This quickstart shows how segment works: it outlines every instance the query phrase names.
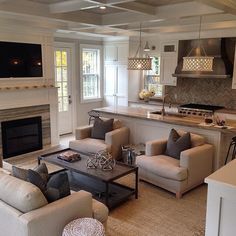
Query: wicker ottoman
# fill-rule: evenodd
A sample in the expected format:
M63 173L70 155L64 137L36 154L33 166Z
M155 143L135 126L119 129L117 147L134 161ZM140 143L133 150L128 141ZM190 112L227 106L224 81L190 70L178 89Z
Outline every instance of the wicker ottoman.
M91 218L80 218L71 222L65 226L62 236L105 236L105 231L103 226L102 223L95 219Z

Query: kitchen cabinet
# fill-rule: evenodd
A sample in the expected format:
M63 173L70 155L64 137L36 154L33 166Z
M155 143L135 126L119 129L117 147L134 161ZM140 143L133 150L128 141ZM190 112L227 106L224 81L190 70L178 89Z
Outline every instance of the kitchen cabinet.
M162 85L166 85L175 86L177 85L177 78L172 76L172 74L174 74L177 64L177 55L174 51L173 53L162 53L161 56L161 62L160 77L160 81Z
M109 42L104 45L104 62L105 60L104 67L104 106L128 106L128 72L127 68L128 54L128 42Z
M104 73L105 77L104 96L104 105L107 106L128 106L128 76L127 65L105 65L105 69Z
M232 89L236 89L236 48L235 46L235 50L234 63L233 75L232 84Z
M174 73L177 66L178 58L178 41L171 43L166 43L162 45L161 57L160 66L160 81L162 85L166 85L175 86L177 85L177 78L172 76Z
M128 54L128 49L129 51L128 44L129 43L119 43L117 44L110 44L104 45L104 60L106 64L112 63L116 63L127 64Z
M206 227L205 236L234 236L236 231L235 216L236 218L236 180L235 176L236 164L236 160L233 160L225 166L215 172L205 179L205 182L208 183L207 207L206 222Z

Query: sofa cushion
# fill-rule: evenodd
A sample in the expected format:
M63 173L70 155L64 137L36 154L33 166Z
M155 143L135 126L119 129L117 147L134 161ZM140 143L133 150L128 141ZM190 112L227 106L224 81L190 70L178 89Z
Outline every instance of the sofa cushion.
M105 135L108 131L109 132L113 130L113 123L114 119L105 120L105 121L99 118L96 118L94 122L94 124L92 128L91 134L91 138L98 139L106 140L105 139Z
M27 182L9 175L0 172L0 199L9 205L15 208L24 213L37 209L44 206L48 204L47 200L46 199L40 189L30 183Z
M183 151L191 148L191 143L190 134L189 132L184 134L185 135L180 136L175 129L171 129L167 143L165 154L165 155L170 156L177 159L180 159L180 153Z
M89 138L85 138L87 139L77 140L70 141L69 146L70 148L82 153L97 153L97 152L102 150L106 150L110 152L111 148L111 146L106 144L104 141L104 140Z
M179 160L173 158L165 155L151 156L147 156L143 155L141 156L137 156L136 159L136 163L139 168L152 173L158 176L159 176L170 179L180 181L187 179L187 169L179 166Z
M205 144L205 138L202 136L197 134L191 133L190 132L191 142L191 147L194 147L199 146ZM187 133L188 132L186 132L182 130L178 130L178 134L181 136Z

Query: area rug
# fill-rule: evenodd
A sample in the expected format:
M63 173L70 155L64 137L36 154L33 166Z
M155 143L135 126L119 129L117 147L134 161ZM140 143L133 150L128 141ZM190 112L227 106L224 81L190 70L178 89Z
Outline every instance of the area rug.
M183 195L182 199L176 199L174 194L152 185L145 182L139 182L139 196L138 200L132 199L111 211L109 215L107 233L108 236L204 236L206 206L207 186L203 185ZM127 179L122 182L131 182Z
M108 220L106 236L203 236L204 234L206 209L207 185L202 185L187 193L180 199L176 199L174 194L142 181L139 184L139 197L137 200L132 197L126 202L112 210L110 212ZM25 158L8 161L12 164L27 168L31 168L37 165L37 158L32 156L28 156ZM134 184L133 177L135 176L130 175L119 181L130 186ZM49 170L54 172L57 166L49 165Z

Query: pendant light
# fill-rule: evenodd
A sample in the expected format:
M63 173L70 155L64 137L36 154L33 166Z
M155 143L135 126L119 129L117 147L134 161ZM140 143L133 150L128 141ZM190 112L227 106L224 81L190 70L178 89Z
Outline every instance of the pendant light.
M128 70L152 70L152 58L148 57L143 57L142 55L141 32L141 23L140 25L140 37L139 44L138 48L134 57L128 58Z
M198 41L198 45L197 47L193 47L187 56L188 57L183 57L183 66L182 71L209 72L213 71L213 61L214 57L207 56L206 52L204 48L201 44L201 30L202 20L202 16L200 16L199 35ZM196 54L193 56L191 56L191 54L195 49Z

